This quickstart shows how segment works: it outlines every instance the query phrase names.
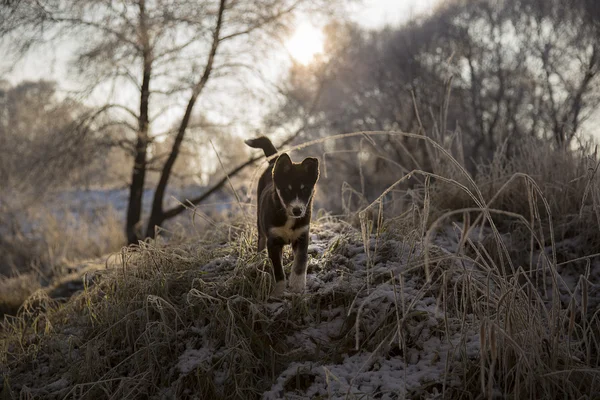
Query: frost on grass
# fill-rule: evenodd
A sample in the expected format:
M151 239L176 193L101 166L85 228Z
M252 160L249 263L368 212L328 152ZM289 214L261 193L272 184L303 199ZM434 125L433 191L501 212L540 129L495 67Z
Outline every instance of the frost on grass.
M335 270L325 267L309 275L308 279L311 295L318 296L347 291L352 293L352 301L342 306L326 305L314 322L287 336L287 345L292 353L309 359L303 362L293 361L278 377L270 389L264 393L263 399L296 398L313 398L319 396L326 398L403 398L414 395L423 396L441 395L445 387L458 385L456 378L448 373L448 365L460 349L465 349L468 357L475 358L478 352L479 337L473 332L461 332L460 325L453 321L450 337L444 326L444 320L434 288L423 292L424 278L422 269L416 268L413 273L407 272L412 261L421 259L421 247L387 238L381 244L375 239L369 240L369 258L364 244L350 236L343 238L338 236L330 239L325 247L334 248L329 257Z
M492 276L477 255L469 259L461 252L460 225L443 227L430 243L422 240L419 235L387 229L367 235L346 223L326 218L312 225L307 287L303 295L286 294L282 300L268 298L273 283L266 255L254 253L255 243L247 227L225 240L154 248L149 245L125 257L126 267L98 276L95 284L54 312L33 314L6 326L2 339L2 358L12 397L25 396L99 398L305 398L377 398L388 399L449 397L466 393L498 392L498 384L486 373L490 367L515 371L514 349L532 352L518 357L527 361L550 343L549 329L540 322L539 335L526 338L527 332L515 319L507 329L522 329L509 341L503 341L501 321L508 312L501 303L510 301L513 308L521 299L511 288L504 297L500 296L506 283L499 274ZM470 239L490 234L486 230L470 232ZM283 256L289 272L291 253L288 248Z

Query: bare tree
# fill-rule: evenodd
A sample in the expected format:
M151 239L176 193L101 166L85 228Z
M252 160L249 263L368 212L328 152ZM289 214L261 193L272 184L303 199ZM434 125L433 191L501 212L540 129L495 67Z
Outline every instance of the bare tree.
M0 82L0 148L2 152L0 159L0 207L12 201L24 203L20 206L26 208L26 203L38 201L41 196L53 187L66 187L88 167L90 158L98 156L103 151L96 140L94 129L94 112L72 99L59 100L56 95L55 83L47 81L26 81L14 86Z
M566 3L556 0L505 0L499 1L476 0L468 2L457 1L450 5L454 12L449 21L448 42L443 46L459 66L454 83L454 98L463 104L463 129L472 142L471 153L488 160L499 145L509 138L513 141L521 136L536 136L553 140L557 146L568 146L580 129L582 123L599 105L597 75L600 60L598 56L598 38L581 2Z
M295 14L303 10L326 12L334 6L333 2L301 0L189 0L167 1L163 0L91 1L66 2L58 0L41 0L34 3L20 2L13 7L0 11L6 18L0 30L15 55L23 54L32 44L67 37L78 48L73 63L77 75L88 81L87 93L97 95L103 92L107 99L102 109L113 116L110 126L117 124L129 131L129 140L121 143L132 150L133 158L126 226L128 241L134 243L141 238L154 236L156 227L184 210L177 208L164 211L163 202L167 186L193 116L202 98L210 99L207 92L219 92L219 83L229 76L242 74L258 63L259 50L272 46L273 39L286 30ZM170 151L161 167L146 231L140 228L143 191L150 158L149 152L154 138L169 134L158 127L165 124L166 112L179 115ZM137 107L131 107L133 97L137 97ZM206 99L200 107L207 108Z
M516 31L525 48L530 52L532 60L542 67L532 69L541 85L539 91L541 111L546 126L557 146L567 147L579 132L582 124L600 104L599 74L600 70L600 39L597 20L593 12L598 9L586 0L569 4L555 0L542 2L541 0L521 0L521 6L528 7L530 12L521 15Z
M360 130L400 129L427 134L437 132L440 140L450 139L446 133L460 130L469 168L474 172L477 164L491 159L496 151L506 143L510 154L518 147L519 139L532 136L553 141L556 146L567 146L580 131L582 124L600 106L600 81L598 77L600 39L596 3L586 0L565 3L557 0L456 0L445 2L432 16L414 21L402 27L369 32L351 26L329 36L332 41L348 43L339 48L329 72L335 77L326 85L314 117L324 119L330 130L312 133L318 135ZM288 94L291 106L303 100L312 80L311 74L322 76L323 70L301 71L302 77L293 76ZM404 164L410 157L395 140L378 145L388 151L388 157Z

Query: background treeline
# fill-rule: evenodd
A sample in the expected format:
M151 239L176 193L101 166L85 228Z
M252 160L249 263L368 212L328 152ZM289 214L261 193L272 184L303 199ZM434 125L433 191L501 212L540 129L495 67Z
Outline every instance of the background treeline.
M287 88L288 103L272 117L272 121L300 120L307 109L312 110L312 128L307 130L307 137L322 137L337 133L359 131L399 130L430 136L452 151L472 173L492 162L500 151L507 162L521 155L525 144L536 140L541 148L574 149L597 134L599 121L597 112L600 101L599 69L600 65L599 5L592 1L516 0L490 1L445 1L432 16L414 21L400 28L389 28L378 31L365 31L350 25L333 24L327 29L328 47L326 59L318 65L294 67ZM323 149L327 154L328 172L330 184L342 180L372 201L382 190L398 178L398 163L409 171L415 168L431 170L437 161L427 157L422 142L386 137L375 144L363 141L326 143ZM323 184L321 190L339 192L339 185ZM340 197L329 192L327 197L342 206Z

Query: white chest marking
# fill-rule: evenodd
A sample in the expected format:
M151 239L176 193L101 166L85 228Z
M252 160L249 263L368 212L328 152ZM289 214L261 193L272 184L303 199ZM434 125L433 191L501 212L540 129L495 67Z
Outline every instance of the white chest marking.
M279 237L283 239L288 243L298 239L301 235L309 230L309 224L292 230L293 225L295 224L296 220L292 218L288 218L285 225L277 227L272 227L269 229L269 233L274 236Z

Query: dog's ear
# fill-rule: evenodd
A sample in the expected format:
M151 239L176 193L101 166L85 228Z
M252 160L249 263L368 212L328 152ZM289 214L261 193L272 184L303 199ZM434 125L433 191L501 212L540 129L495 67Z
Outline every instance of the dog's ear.
M282 153L277 159L275 163L275 165L273 169L273 177L280 174L281 173L285 174L290 172L292 168L292 163L291 159L287 153Z
M316 183L319 177L319 162L317 158L312 157L308 157L303 160L301 164L304 170L314 181Z

